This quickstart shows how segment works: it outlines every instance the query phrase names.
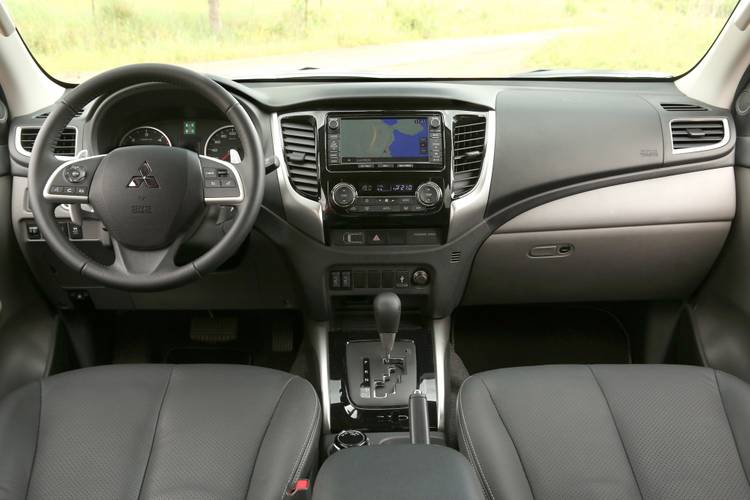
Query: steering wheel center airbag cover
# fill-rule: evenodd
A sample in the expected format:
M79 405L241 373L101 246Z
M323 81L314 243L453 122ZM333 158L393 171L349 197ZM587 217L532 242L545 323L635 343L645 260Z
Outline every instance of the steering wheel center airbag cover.
M114 238L127 247L135 249L157 249L166 247L192 222L203 207L203 190L201 169L198 154L185 149L156 146L134 146L115 150L103 159L92 181L91 192L91 203Z

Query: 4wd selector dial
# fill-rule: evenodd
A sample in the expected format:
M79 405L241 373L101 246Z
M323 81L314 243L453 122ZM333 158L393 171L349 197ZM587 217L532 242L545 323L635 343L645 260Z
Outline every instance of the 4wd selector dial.
M335 185L331 191L331 197L333 204L341 208L347 208L353 205L357 198L357 192L355 187L351 184L342 182Z
M419 203L428 208L433 207L440 203L442 196L442 189L434 182L430 181L419 185L415 193Z

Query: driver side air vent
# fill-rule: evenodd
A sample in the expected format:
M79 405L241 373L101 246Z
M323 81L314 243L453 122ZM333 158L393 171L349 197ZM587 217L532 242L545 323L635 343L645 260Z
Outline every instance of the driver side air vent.
M71 157L75 156L77 131L74 127L66 127L61 133L54 148L55 155L63 157ZM16 132L17 136L17 147L20 153L30 156L40 129L39 127L19 127Z
M476 185L481 174L485 151L486 135L486 117L477 115L457 115L453 122L453 197L458 198L470 192Z
M316 126L314 118L310 116L294 116L281 119L281 124L283 143L283 152L290 182L296 191L303 196L315 200L319 200L319 183L316 144Z
M726 119L699 119L683 120L677 119L670 122L670 129L672 141L673 154L696 152L719 148L725 145L729 140L728 124Z
M50 116L50 111L47 111L34 116L34 118L39 119L45 119ZM74 117L79 117L83 114L83 110L79 110L75 112Z

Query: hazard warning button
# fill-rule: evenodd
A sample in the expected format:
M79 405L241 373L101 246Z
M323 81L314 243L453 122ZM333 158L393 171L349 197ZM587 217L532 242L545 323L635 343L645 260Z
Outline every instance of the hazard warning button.
M382 231L368 231L366 234L366 245L382 245L387 244L386 232Z

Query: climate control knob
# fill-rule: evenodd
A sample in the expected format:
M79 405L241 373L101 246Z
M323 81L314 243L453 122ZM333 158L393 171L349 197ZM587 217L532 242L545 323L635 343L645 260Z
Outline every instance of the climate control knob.
M353 205L357 198L357 192L355 187L348 183L337 183L331 191L331 197L333 204L341 208L347 208Z
M418 186L415 194L419 203L424 206L430 208L440 204L442 197L442 189L435 182L427 182Z

